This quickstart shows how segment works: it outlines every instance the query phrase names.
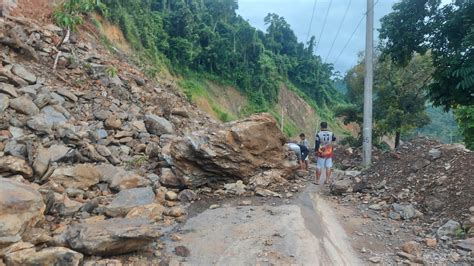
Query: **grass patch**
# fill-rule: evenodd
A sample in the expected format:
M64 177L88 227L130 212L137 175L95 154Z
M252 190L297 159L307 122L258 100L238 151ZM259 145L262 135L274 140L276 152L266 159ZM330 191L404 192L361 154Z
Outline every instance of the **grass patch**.
M225 122L236 120L237 118L236 116L226 111L225 108L216 103L212 96L209 94L208 86L205 81L196 74L192 74L185 77L179 81L178 80L178 85L182 88L185 94L189 101L196 103L200 99L204 99L209 105L212 111L220 121Z

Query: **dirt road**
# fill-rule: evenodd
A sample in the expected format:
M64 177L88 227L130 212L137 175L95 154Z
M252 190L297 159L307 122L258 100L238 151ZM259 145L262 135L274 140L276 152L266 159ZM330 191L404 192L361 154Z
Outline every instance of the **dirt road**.
M266 265L271 263L277 265L359 265L363 264L354 251L343 228L340 224L335 214L328 204L319 194L319 187L310 185L294 200L289 203L276 206L234 206L230 204L214 209L209 209L189 219L181 230L182 240L178 243L187 247L191 250L191 255L184 259L174 257L175 262L179 262L183 265Z

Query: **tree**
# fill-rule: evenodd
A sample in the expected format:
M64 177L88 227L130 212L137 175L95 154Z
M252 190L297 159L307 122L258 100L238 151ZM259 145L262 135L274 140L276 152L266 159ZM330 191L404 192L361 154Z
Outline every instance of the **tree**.
M376 67L376 96L374 104L377 124L381 131L390 134L395 134L395 148L399 148L401 134L406 133L418 127L421 127L429 123L429 118L426 113L426 98L424 89L431 81L432 64L429 55L422 56L417 53L404 68L397 65L389 58L381 58Z
M466 110L472 110L474 102L474 0L456 0L452 3L441 7L439 0L403 0L393 6L393 12L382 18L382 26L380 31L381 45L383 53L389 56L399 65L406 65L416 52L424 53L429 50L432 58L434 68L431 85L427 87L427 94L436 106L443 106L445 110L454 109L461 109L460 113L464 114ZM463 128L465 143L469 146L473 147L474 132L469 128ZM474 122L471 121L466 123L460 123L461 128ZM472 116L461 116L465 119L474 119Z
M375 67L374 98L374 118L375 122L374 131L374 137L376 145L380 140L380 138L386 135L395 135L395 147L399 147L401 135L407 133L415 128L420 127L428 123L429 119L425 111L426 95L424 89L431 81L430 75L433 70L431 61L428 55L423 56L418 54L404 67L399 66L393 62L390 58L377 56ZM347 91L346 96L351 104L340 107L335 113L344 117L344 123L347 124L354 122L361 128L363 120L363 98L365 69L363 60L360 60L358 64L348 71L345 78L347 86ZM361 143L360 136L357 143Z

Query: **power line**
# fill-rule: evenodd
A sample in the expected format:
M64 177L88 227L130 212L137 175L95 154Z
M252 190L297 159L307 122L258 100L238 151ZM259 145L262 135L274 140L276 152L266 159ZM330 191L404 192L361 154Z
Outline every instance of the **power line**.
M321 41L322 35L324 31L326 24L328 16L329 13L331 8L332 2L332 0L330 0L329 4L324 20L322 29L319 36L318 41L316 45L315 52L316 53L318 49L318 47Z
M314 3L313 7L312 14L308 30L307 36L306 43L308 42L312 26L315 12L317 3L317 0L315 0Z
M349 44L355 34L360 26L364 19L367 14L367 11L361 18L356 27L352 33L350 37L347 41L343 48L336 58L336 59L333 64L334 65L336 64L342 54ZM372 7L372 11L375 6L376 6L379 1L380 0L377 0Z
M335 37L332 43L328 53L325 59L326 63L330 55L341 30L346 17L348 13L349 9L351 5L352 0L349 0L349 2L347 6L341 22L339 26Z

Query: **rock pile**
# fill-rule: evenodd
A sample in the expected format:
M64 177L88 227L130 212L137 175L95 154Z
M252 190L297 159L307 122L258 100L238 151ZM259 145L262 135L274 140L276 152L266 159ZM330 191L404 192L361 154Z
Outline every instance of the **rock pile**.
M237 187L227 186L236 195L255 190L260 186L268 188L271 183L286 182L295 164L291 162L283 145L285 140L272 117L267 114L256 115L243 120L222 125L198 110L173 85L157 85L143 77L140 72L99 45L93 34L85 29L82 35L73 34L71 41L61 45L57 71L52 70L53 62L58 52L56 46L61 39L62 30L54 25L43 25L25 18L9 17L0 19L0 28L5 29L0 40L0 168L0 266L3 261L8 265L81 265L85 256L110 256L145 250L151 246L156 247L162 230L183 221L187 213L184 204L199 199L199 191L213 191L207 185L218 183L223 190L225 183L238 183Z
M417 242L425 244L425 253L436 248L436 255L444 254L453 262L472 262L472 240L474 232L474 180L472 173L474 162L474 153L465 149L462 145L445 145L433 140L425 138L420 138L404 143L397 151L378 154L378 160L368 169L352 176L347 174L354 171L345 171L333 185L332 194L344 195L343 201L353 201L361 203L360 209L374 214L374 220L389 219L388 223L399 221L405 228L409 228L417 235ZM407 252L401 252L398 256L412 262L416 262L421 258ZM365 181L366 187L354 194L357 180ZM343 158L348 162L353 161L349 158ZM430 257L429 261L436 260Z

